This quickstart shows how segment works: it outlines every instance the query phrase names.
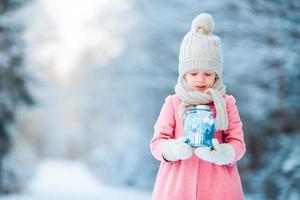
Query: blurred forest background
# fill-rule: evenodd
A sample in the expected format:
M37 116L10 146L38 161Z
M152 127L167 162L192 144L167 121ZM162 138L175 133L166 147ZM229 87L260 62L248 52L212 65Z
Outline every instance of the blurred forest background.
M224 81L227 87L227 93L234 95L243 121L247 152L243 159L238 163L245 193L249 199L295 200L300 198L300 127L299 123L300 115L300 0L244 0L240 1L228 0L213 1L209 0L151 0L124 0L120 1L98 0L75 1L67 0L0 0L0 194L21 194L27 189L30 182L37 172L39 164L48 159L79 160L85 164L96 179L107 185L115 187L123 186L151 192L159 163L150 155L149 142L153 133L153 126L166 96L173 94L178 72L178 56L181 40L190 27L192 19L201 12L208 12L212 14L216 22L215 34L221 37L224 55Z

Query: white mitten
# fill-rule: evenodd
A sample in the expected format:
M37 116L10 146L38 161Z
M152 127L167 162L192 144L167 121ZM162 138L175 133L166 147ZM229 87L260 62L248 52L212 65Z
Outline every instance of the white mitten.
M232 145L225 143L220 144L217 139L213 139L212 142L213 148L215 148L211 150L209 147L200 147L195 149L194 152L197 157L206 161L214 163L218 165L225 165L230 164L234 161L236 154L236 153Z
M193 155L193 151L191 147L187 144L185 143L186 139L187 138L181 137L177 139L169 139L164 142L162 150L163 157L167 160L170 161L184 160L189 158Z

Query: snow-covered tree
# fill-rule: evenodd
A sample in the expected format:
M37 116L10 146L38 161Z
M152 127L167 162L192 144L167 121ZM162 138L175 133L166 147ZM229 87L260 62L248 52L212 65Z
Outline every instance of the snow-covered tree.
M5 0L0 2L0 193L9 192L10 188L4 183L7 176L13 175L3 169L3 164L2 162L4 157L9 151L13 136L11 132L10 127L15 118L15 116L20 104L26 104L33 105L33 100L28 91L26 83L27 79L27 76L22 65L23 63L23 53L22 42L19 35L22 30L21 24L15 24L11 22L9 16L24 3L23 1Z

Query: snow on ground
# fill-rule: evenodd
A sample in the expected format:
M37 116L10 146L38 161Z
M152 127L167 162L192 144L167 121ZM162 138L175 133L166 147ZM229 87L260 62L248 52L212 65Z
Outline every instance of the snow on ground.
M81 161L57 160L45 160L38 166L36 175L28 186L28 188L24 194L4 196L0 197L0 200L62 200L115 200L119 199L130 200L149 200L152 194L148 191L141 191L133 188L117 187L106 186L93 176L86 165Z

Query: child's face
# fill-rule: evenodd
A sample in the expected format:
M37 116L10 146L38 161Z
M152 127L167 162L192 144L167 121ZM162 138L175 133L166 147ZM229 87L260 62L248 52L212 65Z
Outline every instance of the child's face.
M192 70L186 73L184 77L186 80L188 86L192 91L196 91L205 92L203 91L209 88L212 88L215 82L216 78L216 74L214 71L210 70L202 70L196 69L198 70Z

